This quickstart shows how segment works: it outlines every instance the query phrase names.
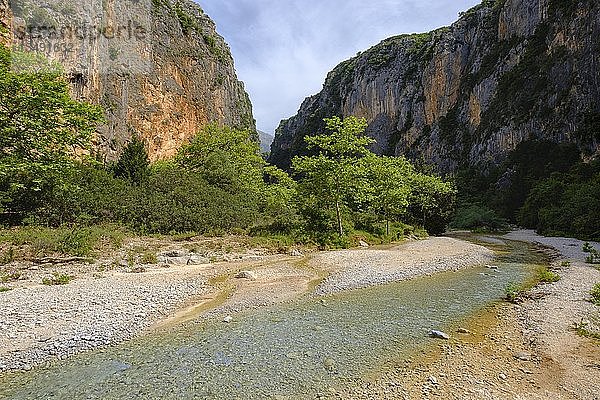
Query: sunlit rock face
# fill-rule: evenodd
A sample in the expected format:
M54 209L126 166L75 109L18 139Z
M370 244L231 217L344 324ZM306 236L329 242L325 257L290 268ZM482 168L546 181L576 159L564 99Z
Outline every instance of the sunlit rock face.
M416 161L434 164L442 172L451 172L464 165L486 168L499 163L521 142L528 139L545 139L557 142L574 142L588 157L599 153L600 145L600 44L600 3L592 0L569 1L557 0L486 0L480 5L462 14L459 20L451 26L426 34L397 36L386 40L336 67L327 77L321 92L305 100L297 114L279 125L269 160L286 169L294 155L305 153L304 136L324 131L323 118L335 115L365 117L369 124L367 134L378 141L372 149L381 154L404 155Z
M0 15L4 24L11 27L12 37L7 38L15 48L42 53L61 64L70 82L73 95L80 99L102 105L106 115L106 123L98 129L95 144L99 154L107 160L115 159L124 145L134 135L138 135L146 144L152 161L172 156L182 144L186 142L208 123L215 123L255 130L251 104L242 82L238 81L229 47L216 32L214 23L198 5L188 0L43 0L0 0Z

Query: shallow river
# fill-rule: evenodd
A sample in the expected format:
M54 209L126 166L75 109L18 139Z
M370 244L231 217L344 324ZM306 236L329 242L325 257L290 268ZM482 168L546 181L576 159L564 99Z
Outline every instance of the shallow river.
M290 303L236 314L230 324L215 320L191 322L165 332L157 332L102 351L89 352L26 373L10 374L0 378L0 398L21 399L218 399L311 398L375 373L387 362L411 356L435 341L426 335L430 329L453 331L459 323L502 297L506 286L513 282L522 283L532 278L541 260L524 245L514 242L509 244L508 253L499 256L495 264L499 269L475 268L318 298L308 297Z

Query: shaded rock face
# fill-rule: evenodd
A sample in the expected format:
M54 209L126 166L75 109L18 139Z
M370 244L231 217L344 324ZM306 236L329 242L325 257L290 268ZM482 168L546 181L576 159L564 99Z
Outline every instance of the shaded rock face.
M12 16L9 5L8 0L0 0L0 44L6 45L10 44L12 39L10 25L10 21L12 20Z
M304 101L297 115L280 123L271 151L270 161L287 170L292 156L306 153L304 136L324 131L323 117L355 115L366 118L369 124L367 134L378 141L372 149L380 154L404 155L413 160L436 165L441 172L452 172L462 166L486 168L501 163L520 142L530 139L544 139L556 142L574 142L588 156L597 155L600 149L600 43L600 3L593 0L566 1L558 0L485 0L482 4L464 13L454 25L425 34L397 36L386 40L338 66L328 74L322 91Z
M179 147L210 122L256 131L250 101L242 82L238 81L229 47L216 32L215 25L199 6L189 0L87 0L80 2L69 0L11 0L13 46L27 50L39 51L62 65L70 80L73 96L104 107L107 122L99 128L95 140L96 147L103 158L113 161L133 135L137 135L146 143L151 160L163 159L172 156Z

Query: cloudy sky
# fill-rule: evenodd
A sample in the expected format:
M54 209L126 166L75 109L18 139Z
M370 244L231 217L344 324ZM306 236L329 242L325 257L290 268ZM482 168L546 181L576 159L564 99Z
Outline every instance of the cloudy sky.
M305 97L317 93L321 88L327 73L340 62L374 45L387 37L399 34L428 31L452 23L457 19L458 13L478 4L479 0L249 0L196 0L208 15L216 22L218 31L231 46L239 79L244 81L252 101L258 129L273 133L280 120L294 115Z

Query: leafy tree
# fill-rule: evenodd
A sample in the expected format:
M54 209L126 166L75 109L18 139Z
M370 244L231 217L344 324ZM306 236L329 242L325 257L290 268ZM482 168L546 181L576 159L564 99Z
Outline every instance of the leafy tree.
M309 149L313 149L319 153L313 156L295 157L292 161L292 167L294 171L301 179L299 191L301 196L306 196L306 200L310 203L322 205L326 210L333 210L335 214L336 229L340 237L344 235L344 230L342 216L343 210L348 204L350 195L361 181L360 176L365 173L359 160L371 153L367 148L374 140L363 135L367 125L366 120L353 117L349 117L343 120L338 117L325 119L326 126L330 134L326 135L307 136L305 140ZM364 193L360 190L354 190L356 196Z
M67 170L72 167L77 154L83 154L88 147L90 138L98 123L102 121L101 108L74 100L70 97L68 84L60 70L40 56L16 52L0 45L0 211L4 211L3 219L9 216L22 218L23 213L40 205L45 196L64 181Z
M414 173L412 165L403 157L382 157L372 156L365 158L368 171L368 179L372 186L372 193L370 201L370 209L384 220L386 225L386 235L390 235L390 221L399 220L406 212L409 205L409 196L411 192L410 186L412 177Z
M439 177L419 173L415 174L411 177L411 192L409 196L409 210L411 217L416 222L420 222L427 231L432 234L440 234L444 232L453 214L456 194L456 189L452 183L445 182Z
M176 163L187 170L198 173L212 185L235 192L241 190L255 189L260 187L263 181L263 170L265 162L260 155L260 148L258 143L254 141L250 132L246 130L235 129L225 126L221 127L213 124L208 126L196 135L191 142L180 149L175 159Z
M113 168L113 172L116 177L128 180L134 184L139 185L147 181L149 174L149 166L150 164L146 147L136 134L124 149L119 159Z
M264 213L268 216L272 216L274 219L272 227L280 231L290 231L297 220L297 210L295 206L295 199L297 195L297 184L287 173L274 166L268 166L264 168L265 186L264 184L263 193L265 201Z

